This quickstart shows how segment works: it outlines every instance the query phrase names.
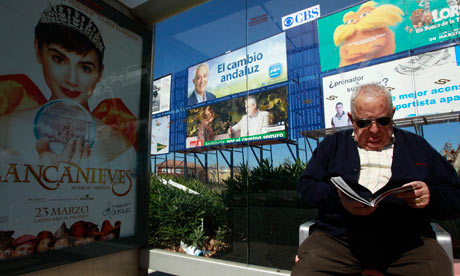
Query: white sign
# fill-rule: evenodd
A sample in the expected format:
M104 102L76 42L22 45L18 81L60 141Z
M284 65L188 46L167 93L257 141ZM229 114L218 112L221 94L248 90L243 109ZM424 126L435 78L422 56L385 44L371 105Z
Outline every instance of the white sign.
M169 147L170 125L170 115L162 117L154 118L152 120L151 150L152 155L169 153Z
M343 109L345 113L350 111L350 97L356 86L368 83L380 83L391 91L393 99L393 104L396 109L394 119L398 119L419 116L460 111L460 48L457 46L397 60L373 66L326 77L323 80L325 128L330 128L334 117L337 113L336 106L338 102L343 103Z
M295 27L314 20L320 17L320 5L315 5L317 6L310 7L306 9L290 14L286 16L282 17L282 30L291 29L289 28Z
M171 75L167 75L167 76L154 80L153 85L154 87L152 93L152 114L156 114L161 112L170 111L170 105L171 83Z

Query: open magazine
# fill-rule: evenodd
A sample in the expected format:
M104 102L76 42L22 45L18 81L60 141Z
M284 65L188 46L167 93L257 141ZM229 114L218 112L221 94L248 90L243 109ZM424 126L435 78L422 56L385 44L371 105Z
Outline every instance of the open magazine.
M349 197L359 202L369 206L374 207L384 198L390 195L392 195L412 190L413 188L412 186L398 187L387 191L375 198L371 198L370 200L367 200L363 198L354 191L340 176L336 176L338 177L332 177L331 180L332 183L345 194Z

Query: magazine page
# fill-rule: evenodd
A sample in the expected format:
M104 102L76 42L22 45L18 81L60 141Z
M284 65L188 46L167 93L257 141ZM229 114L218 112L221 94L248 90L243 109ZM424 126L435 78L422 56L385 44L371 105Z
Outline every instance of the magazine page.
M377 197L369 201L363 198L356 193L340 176L336 177L332 177L331 180L332 183L345 194L351 198L359 202L372 207L376 206L381 200L390 195L392 195L412 190L414 188L411 186L403 186L392 189L387 191L383 193Z
M340 176L336 177L332 177L331 180L333 184L345 194L351 198L366 205L373 207L370 202L358 195Z
M390 195L394 195L400 193L408 191L413 190L413 187L411 186L401 186L387 191L383 193L376 198L371 201L375 203L373 204L376 205L384 198Z

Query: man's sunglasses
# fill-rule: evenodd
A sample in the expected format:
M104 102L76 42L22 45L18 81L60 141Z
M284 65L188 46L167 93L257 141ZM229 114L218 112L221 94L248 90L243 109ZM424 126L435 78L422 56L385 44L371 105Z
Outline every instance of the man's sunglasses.
M356 120L355 122L359 129L360 128L365 128L369 127L372 123L374 120L378 125L383 126L387 126L392 120L392 118L390 117L380 117L378 118L371 119L365 118Z

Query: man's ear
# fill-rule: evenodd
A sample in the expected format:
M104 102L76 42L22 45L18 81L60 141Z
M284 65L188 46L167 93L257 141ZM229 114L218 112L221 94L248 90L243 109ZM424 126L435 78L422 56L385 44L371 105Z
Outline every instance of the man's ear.
M353 122L353 118L351 113L349 112L347 112L348 118L349 118L351 122Z
M41 51L39 47L39 43L37 39L35 37L34 41L34 45L35 53L37 60L40 64L42 64L41 57Z

